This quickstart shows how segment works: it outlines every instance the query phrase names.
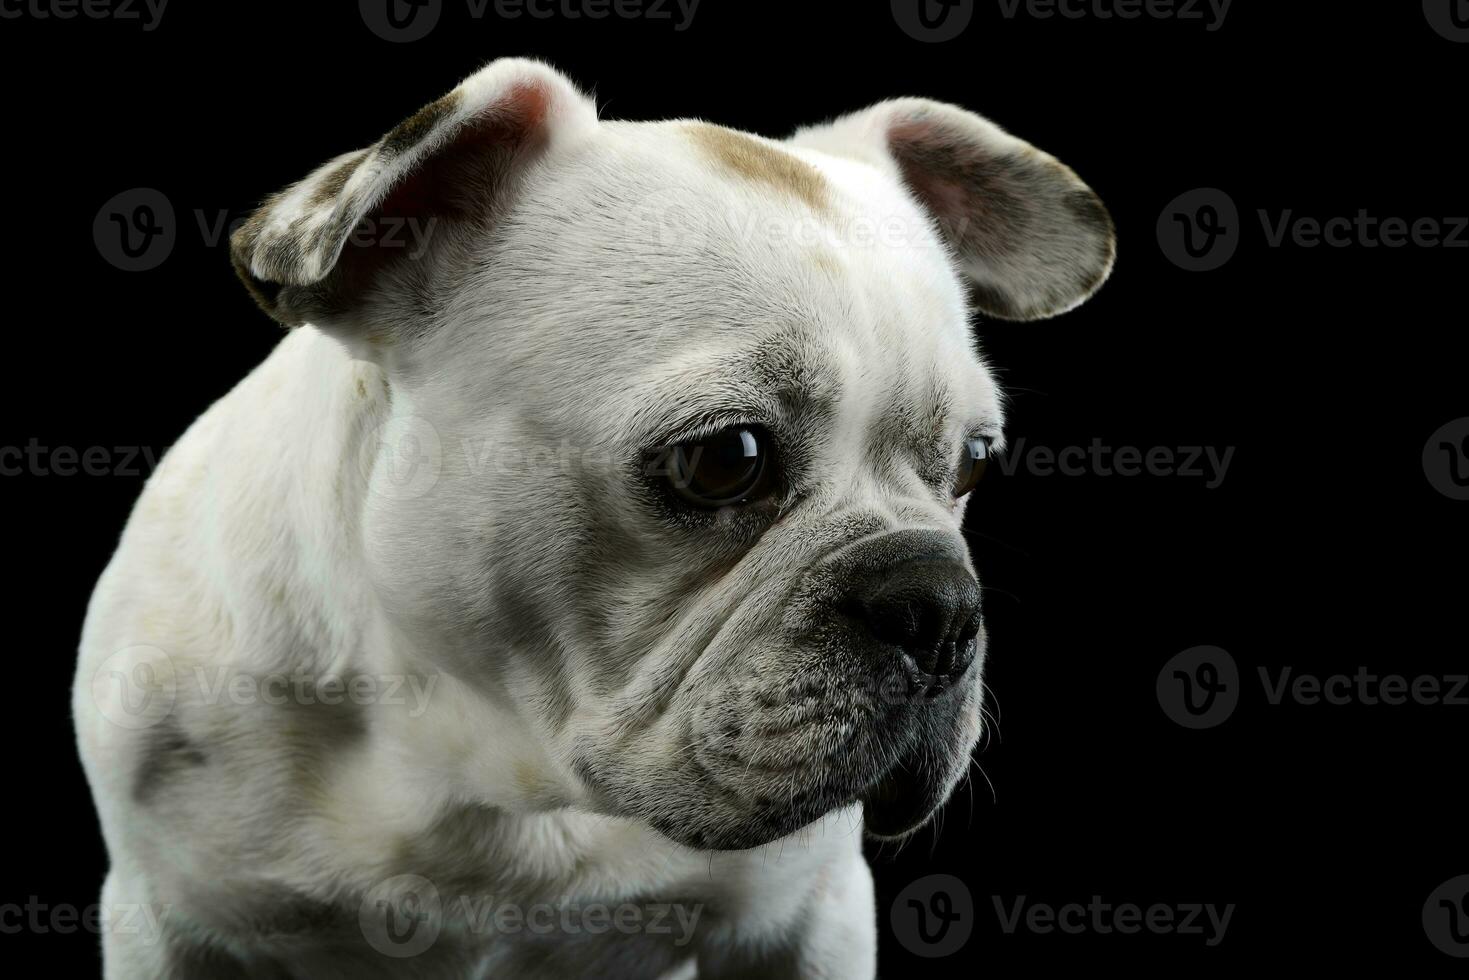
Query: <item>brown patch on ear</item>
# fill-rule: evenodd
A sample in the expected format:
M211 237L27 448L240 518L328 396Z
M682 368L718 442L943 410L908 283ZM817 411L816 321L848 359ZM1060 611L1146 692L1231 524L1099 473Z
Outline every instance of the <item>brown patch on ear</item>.
M433 236L441 219L487 224L502 213L515 164L545 149L548 117L554 110L558 93L550 82L533 78L512 83L491 102L468 109L464 92L458 89L417 111L368 149L346 155L310 176L303 198L295 198L299 184L271 197L231 236L231 259L237 274L262 310L286 326L344 315L389 265L399 266L406 255L404 235ZM401 288L427 296L426 271L405 269ZM430 241L417 239L414 259L423 257Z
M368 156L368 150L361 150L352 155L323 177L320 183L313 190L308 203L312 206L320 206L332 204L343 192L347 183Z
M796 197L815 210L822 211L828 208L828 186L818 170L793 154L777 149L749 136L727 128L697 122L687 127L696 144L719 164L745 179L763 183Z
M380 152L389 155L396 155L412 148L428 136L437 123L452 113L461 100L462 96L457 90L423 107L388 133L380 142Z

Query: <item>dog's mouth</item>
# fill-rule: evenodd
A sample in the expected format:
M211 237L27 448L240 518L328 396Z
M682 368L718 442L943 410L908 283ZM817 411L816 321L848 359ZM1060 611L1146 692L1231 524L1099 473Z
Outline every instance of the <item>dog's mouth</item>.
M893 685L877 684L885 696L874 699L867 685L813 690L808 686L750 700L720 699L711 701L694 758L699 762L697 783L717 786L738 813L713 836L738 840L741 847L764 843L792 832L834 810L862 804L865 833L877 839L902 839L925 825L944 802L967 763L977 732L977 715L970 684L925 686L895 675Z
M870 836L880 839L902 838L925 825L942 803L946 794L946 780L928 770L921 756L915 752L904 757L861 796L865 830Z

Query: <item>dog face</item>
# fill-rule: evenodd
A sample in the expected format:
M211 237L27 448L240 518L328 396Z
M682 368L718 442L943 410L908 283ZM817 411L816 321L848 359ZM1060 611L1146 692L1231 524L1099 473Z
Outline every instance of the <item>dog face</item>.
M870 833L899 836L924 823L964 771L980 728L982 629L978 588L960 530L970 489L1001 442L1001 399L971 337L969 296L988 314L1020 320L1055 314L1085 299L1105 278L1114 255L1111 224L1099 201L1061 164L964 110L918 99L889 102L777 143L699 122L607 123L564 78L536 62L496 61L367 150L338 159L268 203L233 239L236 267L263 307L287 324L312 323L381 367L386 391L371 429L361 525L371 577L395 630L425 659L518 723L536 749L485 743L484 754L522 753L511 805L546 808L570 804L642 821L689 847L727 849L762 845L860 800ZM418 232L391 245L388 228ZM418 465L404 478L405 446Z

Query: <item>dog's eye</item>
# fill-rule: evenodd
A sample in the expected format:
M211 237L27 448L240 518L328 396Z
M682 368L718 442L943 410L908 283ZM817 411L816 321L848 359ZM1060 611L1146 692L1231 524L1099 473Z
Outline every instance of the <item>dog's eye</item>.
M738 426L695 441L677 445L665 451L662 457L662 473L679 498L698 507L710 509L749 502L768 493L771 452L766 435L758 429Z
M982 478L987 468L989 455L989 441L982 438L973 438L966 441L964 450L961 456L958 472L954 488L954 498L960 498L973 491Z

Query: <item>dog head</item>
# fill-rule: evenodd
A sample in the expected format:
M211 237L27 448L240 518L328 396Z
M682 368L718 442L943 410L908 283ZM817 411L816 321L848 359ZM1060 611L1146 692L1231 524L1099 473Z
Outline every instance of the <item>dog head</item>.
M964 110L927 100L897 99L777 142L696 121L600 122L590 100L546 65L512 59L493 63L365 150L341 157L269 201L232 239L237 271L266 310L289 326L309 322L381 367L389 397L360 519L370 573L390 618L435 665L520 722L544 751L520 789L525 805L575 805L643 821L687 846L725 849L762 845L860 800L869 832L894 837L921 825L954 787L979 732L984 639L978 584L959 528L975 482L1001 441L1001 399L971 335L971 307L1007 320L1049 317L1085 300L1109 274L1114 249L1110 217L1092 192L1058 161ZM405 481L399 457L405 444L427 462Z

